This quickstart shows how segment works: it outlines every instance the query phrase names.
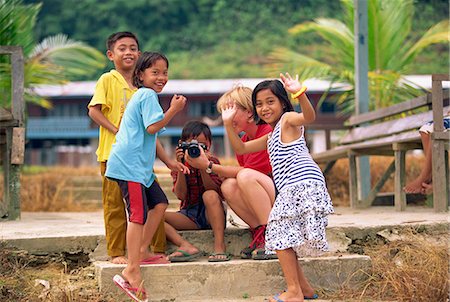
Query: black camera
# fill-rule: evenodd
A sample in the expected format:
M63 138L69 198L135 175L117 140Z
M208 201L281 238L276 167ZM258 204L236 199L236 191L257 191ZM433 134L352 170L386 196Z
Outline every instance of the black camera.
M202 143L200 143L196 140L192 140L191 142L179 142L177 148L181 148L183 151L184 152L187 150L189 156L193 158L195 158L199 157L201 153L200 148L201 146L205 152L207 149L206 145Z

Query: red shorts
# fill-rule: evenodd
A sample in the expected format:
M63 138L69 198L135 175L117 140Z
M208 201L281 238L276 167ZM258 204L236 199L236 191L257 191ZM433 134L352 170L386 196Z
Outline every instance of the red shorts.
M155 180L149 188L146 187L140 183L115 179L111 179L117 182L121 190L124 201L125 200L129 223L132 222L144 225L147 220L147 214L149 210L153 209L156 205L161 203L168 204L168 201L166 196L159 185Z

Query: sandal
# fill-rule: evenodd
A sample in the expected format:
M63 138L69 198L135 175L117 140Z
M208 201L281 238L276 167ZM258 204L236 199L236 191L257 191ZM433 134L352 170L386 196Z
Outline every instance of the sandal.
M139 288L135 288L131 286L131 284L120 275L115 275L113 278L114 283L120 288L131 298L135 301L138 302L148 302L148 300L147 295L144 289L140 287Z
M232 257L230 253L225 252L221 253L217 253L213 252L215 253L211 253L208 258L208 262L223 262L231 260Z
M266 248L256 248L251 254L251 258L254 260L265 260L278 259L277 254L275 253L266 254L265 249Z

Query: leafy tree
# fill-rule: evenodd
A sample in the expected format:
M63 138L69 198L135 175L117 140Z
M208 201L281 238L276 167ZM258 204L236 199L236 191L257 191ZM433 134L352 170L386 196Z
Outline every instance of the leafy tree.
M427 32L417 39L411 39L411 30L414 11L413 0L394 1L390 0L370 0L368 4L369 88L371 109L376 109L409 99L421 93L401 76L413 72L411 68L413 61L424 49L433 44L449 42L449 20L444 20L430 27ZM311 32L316 33L326 41L334 53L333 60L329 62L320 61L291 49L282 47L276 48L271 54L268 66L269 72L284 70L296 71L302 79L314 78L323 79L335 82L354 84L354 13L353 0L340 0L345 11L343 21L335 19L318 18L313 21L299 24L289 29L289 33L295 37ZM339 95L337 101L343 112L354 112L354 89L352 88Z
M106 62L105 56L95 49L80 42L70 40L64 35L57 35L46 38L36 45L33 37L37 14L41 8L40 4L24 5L21 0L0 0L0 45L15 45L22 46L25 59L24 73L25 89L25 100L33 102L44 107L52 107L49 102L34 93L32 87L38 84L61 84L72 78L92 73L103 67ZM2 107L9 107L11 99L11 65L7 56L1 56L0 61L0 91L3 97L0 101Z

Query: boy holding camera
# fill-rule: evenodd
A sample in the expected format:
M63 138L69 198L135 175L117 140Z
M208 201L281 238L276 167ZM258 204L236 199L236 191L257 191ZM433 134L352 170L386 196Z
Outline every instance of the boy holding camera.
M172 172L173 181L174 185L173 190L176 196L181 200L180 209L178 212L166 212L165 217L165 227L167 239L176 245L179 248L167 258L172 262L180 262L191 261L201 256L202 252L179 235L177 231L182 230L213 229L214 238L214 252L210 254L208 261L213 262L227 261L232 258L225 250L224 236L225 222L226 217L221 195L220 188L222 180L218 175L212 173L210 168L213 163L218 164L219 160L215 157L211 155L209 151L212 137L210 128L205 124L199 121L189 121L183 128L181 138L176 150L176 160L186 165L189 169L189 174L184 174L181 172ZM202 152L206 154L210 161L210 166L205 170L201 170L194 168L189 165L190 159L198 157Z

